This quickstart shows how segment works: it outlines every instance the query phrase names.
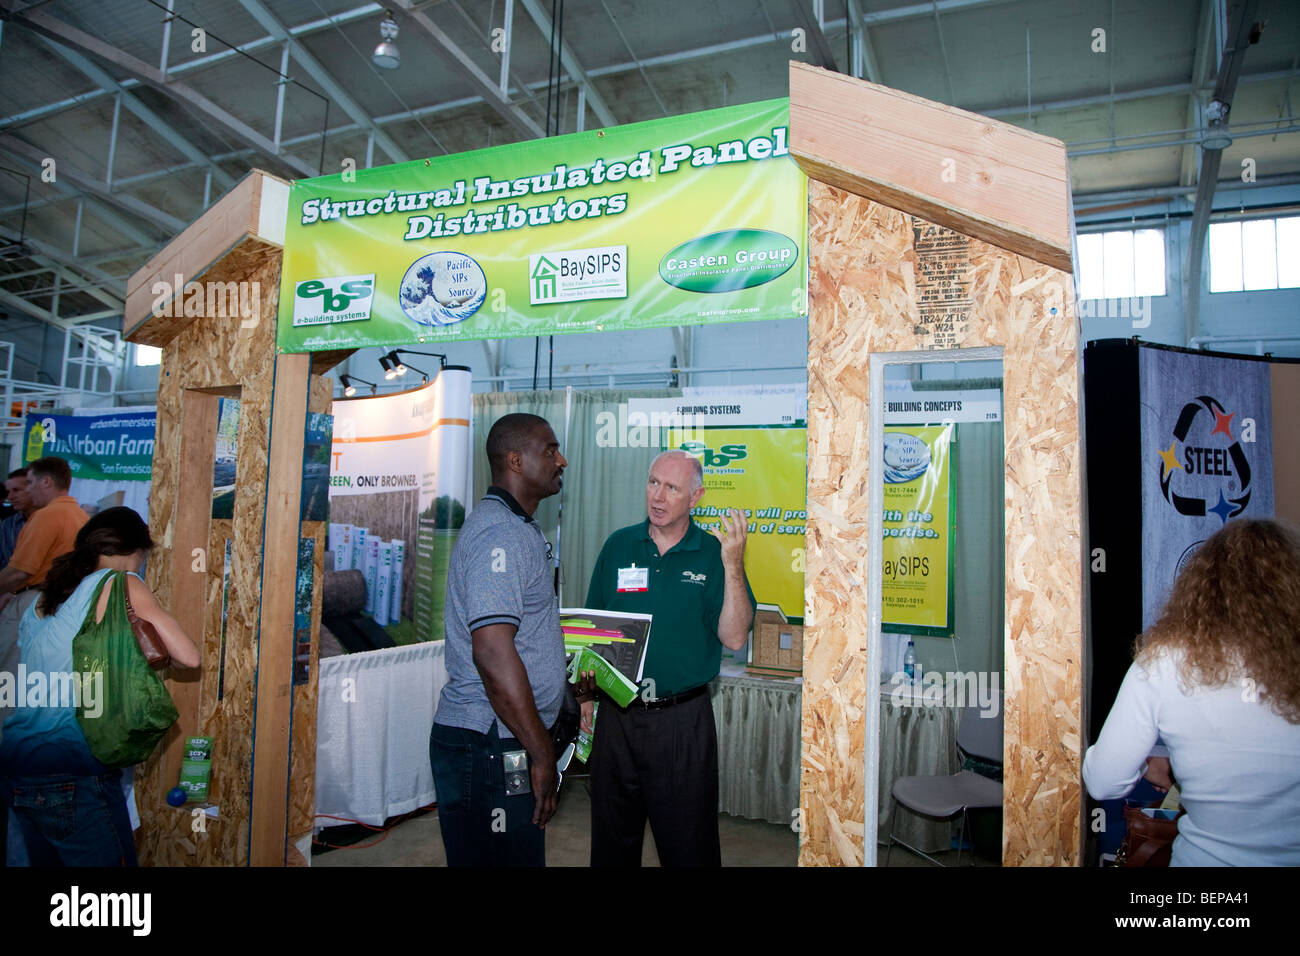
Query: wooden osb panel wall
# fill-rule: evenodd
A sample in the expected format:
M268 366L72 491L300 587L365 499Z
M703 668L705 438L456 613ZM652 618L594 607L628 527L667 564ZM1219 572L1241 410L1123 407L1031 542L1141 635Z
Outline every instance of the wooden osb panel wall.
M165 346L160 371L157 436L150 513L151 535L166 548L171 544L179 506L210 506L211 486L178 487L177 459L181 443L184 390L218 391L241 399L233 520L210 523L204 635L190 635L202 645L199 734L213 737L213 801L219 808L219 818L205 820L205 832L195 832L190 810L167 807L164 794L178 782L163 772L162 750L156 751L137 778L137 796L142 824L141 862L152 865L245 865L248 861L248 836L264 506L281 251L277 248L263 247L260 255L241 254L242 279L260 283L260 318L251 328L242 328L240 317L201 317L185 328ZM221 578L226 537L233 539L221 700L217 696L222 660L220 634ZM157 561L149 565L149 584L165 607L170 603L173 584L169 562Z
M800 850L801 865L857 865L863 861L864 781L864 712L868 623L869 355L879 352L1000 346L1004 349L1006 545L1006 688L1003 864L1076 864L1080 848L1082 573L1078 331L1070 276L1046 265L928 223L818 181L811 181L807 551L801 795L805 821ZM957 280L958 299L935 309L930 298L944 277ZM939 315L956 311L959 318L946 327Z
M308 682L294 687L293 695L288 837L290 843L311 831L314 823L314 789L316 760L319 642L324 564L327 541L327 522L302 522L301 537L315 540L311 624L312 642ZM330 414L333 400L332 380L316 375L311 375L308 408L311 413Z

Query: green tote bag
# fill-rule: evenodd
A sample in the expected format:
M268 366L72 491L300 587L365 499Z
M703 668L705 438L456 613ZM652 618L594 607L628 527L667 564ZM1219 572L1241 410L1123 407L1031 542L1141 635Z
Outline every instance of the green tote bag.
M80 704L76 711L77 720L94 757L108 767L124 767L142 762L151 754L167 730L178 718L178 712L160 676L150 668L139 647L126 611L126 574L116 570L105 576L96 590L84 622L72 642L74 669L84 675L102 674L101 706L97 715L88 715ZM96 622L95 614L106 583L112 587L103 620Z

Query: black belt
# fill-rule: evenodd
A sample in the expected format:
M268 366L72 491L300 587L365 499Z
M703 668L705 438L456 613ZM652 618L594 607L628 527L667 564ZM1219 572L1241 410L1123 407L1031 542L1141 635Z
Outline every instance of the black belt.
M659 709L687 702L708 693L708 685L706 684L669 697L652 699L648 701L638 695L629 705L629 709L635 708L646 709Z

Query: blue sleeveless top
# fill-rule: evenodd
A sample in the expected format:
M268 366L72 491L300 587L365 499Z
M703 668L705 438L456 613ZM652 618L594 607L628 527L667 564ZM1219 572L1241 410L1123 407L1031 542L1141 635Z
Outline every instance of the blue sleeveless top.
M72 641L93 609L92 603L98 583L112 570L100 569L87 576L51 617L37 617L35 601L20 620L19 634L22 668L13 688L16 701L21 704L3 724L3 737L0 741L0 771L15 778L61 774L88 776L110 772L91 753L76 718L76 708L68 690L73 667ZM102 681L82 698L83 708L89 712L104 705ZM35 699L35 690L43 686L41 698Z

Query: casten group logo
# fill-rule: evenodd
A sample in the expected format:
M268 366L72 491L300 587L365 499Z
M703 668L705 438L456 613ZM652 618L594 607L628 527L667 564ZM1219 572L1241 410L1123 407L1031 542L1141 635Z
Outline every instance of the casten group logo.
M1239 413L1228 411L1215 397L1202 395L1183 406L1170 436L1171 442L1167 449L1158 449L1157 467L1163 496L1180 514L1197 517L1214 514L1223 522L1244 512L1251 499L1251 468L1240 439L1241 421L1233 422Z
M412 322L422 327L446 326L462 322L476 313L485 300L487 285L484 269L472 257L458 252L439 251L422 256L407 268L400 287L400 304L404 313Z

